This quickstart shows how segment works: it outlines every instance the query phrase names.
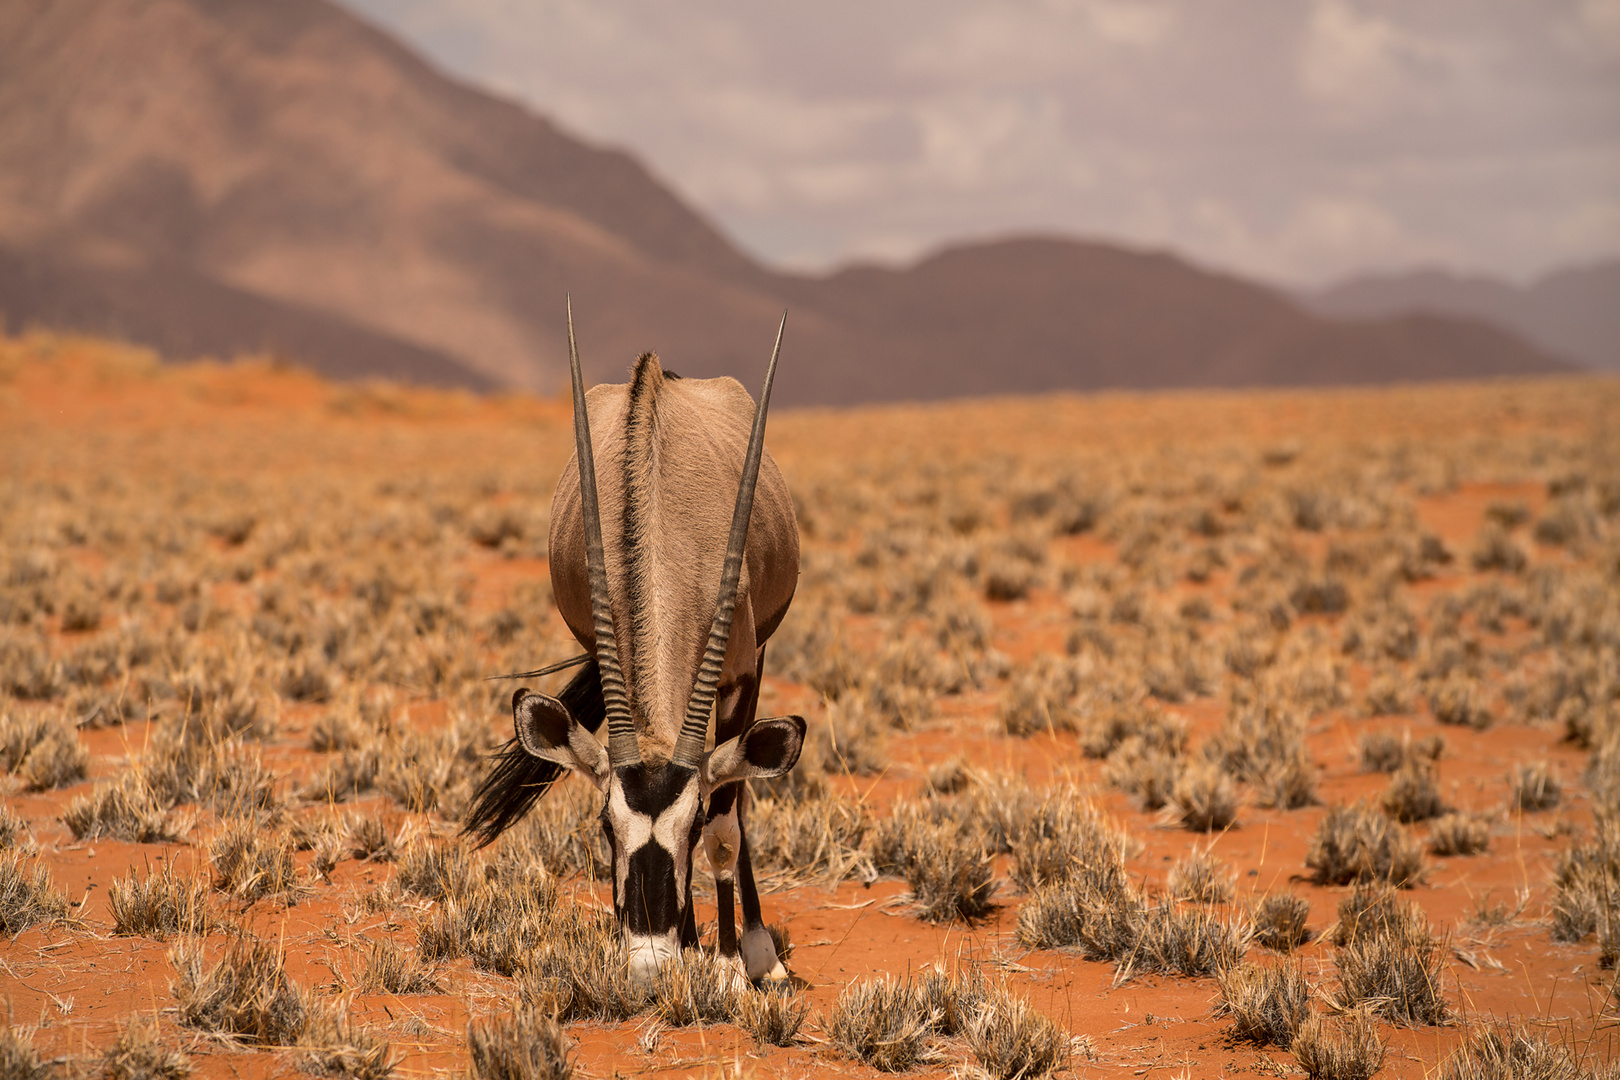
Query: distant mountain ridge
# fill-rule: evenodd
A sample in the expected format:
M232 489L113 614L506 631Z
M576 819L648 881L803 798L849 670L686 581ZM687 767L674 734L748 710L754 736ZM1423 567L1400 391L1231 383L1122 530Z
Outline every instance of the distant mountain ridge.
M1525 286L1485 276L1464 275L1433 269L1396 274L1359 276L1304 297L1307 304L1321 314L1342 318L1378 318L1421 312L1475 319L1514 332L1545 351L1596 368L1620 372L1620 258L1552 272Z
M11 328L37 323L121 334L178 357L272 349L333 375L385 374L422 381L556 390L566 370L561 297L572 295L589 378L619 380L636 353L654 348L681 374L758 376L782 307L790 307L789 350L777 391L783 403L830 404L1066 389L1312 384L1556 372L1570 367L1512 334L1456 317L1412 316L1347 322L1315 315L1281 292L1163 255L1092 242L1031 238L951 247L902 270L855 266L821 278L780 273L755 262L627 154L584 144L527 110L444 77L395 41L325 0L17 0L0 8L0 314Z

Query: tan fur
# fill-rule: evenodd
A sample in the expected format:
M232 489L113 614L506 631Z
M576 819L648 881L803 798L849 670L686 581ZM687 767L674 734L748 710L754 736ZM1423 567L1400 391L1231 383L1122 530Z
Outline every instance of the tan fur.
M727 539L754 411L753 399L731 378L699 380L665 378L655 355L640 358L630 384L598 385L587 393L607 568L619 652L645 761L665 761L673 749L712 621ZM721 684L754 672L757 645L754 619L775 621L791 599L798 577L798 533L788 489L768 452L762 462L751 519L741 587ZM557 605L574 636L588 650L594 650L577 462L572 456L558 483L551 510L550 569ZM641 548L631 557L624 532L627 499L642 525ZM641 387L632 416L632 387ZM639 610L631 611L631 597L643 598Z

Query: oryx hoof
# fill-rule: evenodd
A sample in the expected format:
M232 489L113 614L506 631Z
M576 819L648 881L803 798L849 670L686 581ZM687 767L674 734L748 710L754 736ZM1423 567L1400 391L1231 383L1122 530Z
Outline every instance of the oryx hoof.
M774 940L766 929L759 929L744 933L740 943L740 950L749 979L756 983L762 982L772 983L785 981L789 976L776 953Z

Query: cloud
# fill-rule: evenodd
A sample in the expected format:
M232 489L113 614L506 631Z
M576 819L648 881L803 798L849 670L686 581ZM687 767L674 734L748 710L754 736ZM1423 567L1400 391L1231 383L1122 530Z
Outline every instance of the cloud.
M753 251L778 264L820 268L857 256L909 257L960 237L1039 229L1172 247L1208 263L1273 278L1312 281L1360 269L1434 259L1519 275L1617 243L1609 214L1620 176L1620 1L1548 0L1534 4L1413 4L1396 0L1254 0L1237 7L1186 0L1031 0L991 6L960 0L825 1L818 5L763 6L738 0L604 4L583 0L345 0L473 81L500 87L586 137L628 147Z

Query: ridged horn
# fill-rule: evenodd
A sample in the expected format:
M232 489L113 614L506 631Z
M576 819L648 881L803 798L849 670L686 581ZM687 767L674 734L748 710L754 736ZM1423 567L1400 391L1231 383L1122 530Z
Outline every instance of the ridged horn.
M573 323L570 297L566 302L576 445L596 653L608 727L608 753L610 764L615 768L640 762L639 749L618 652L605 562L594 460L585 397Z
M695 769L702 759L706 743L710 716L729 640L757 480L762 458L768 405L785 327L786 315L784 311L756 409L750 440L739 485L715 612L708 640L671 762Z

